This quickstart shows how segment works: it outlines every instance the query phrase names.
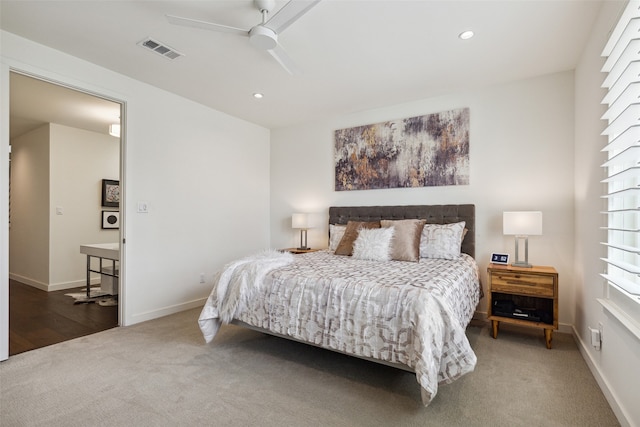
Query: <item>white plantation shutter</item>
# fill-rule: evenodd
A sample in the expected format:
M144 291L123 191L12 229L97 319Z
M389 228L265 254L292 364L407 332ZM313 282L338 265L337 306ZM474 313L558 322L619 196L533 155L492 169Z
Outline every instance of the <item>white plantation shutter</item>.
M607 208L604 212L607 216L607 239L603 244L607 246L607 257L602 259L605 263L605 272L601 275L606 279L608 294L603 303L607 308L612 308L631 320L637 326L635 320L640 307L640 0L631 0L625 10L613 32L602 54L607 58L602 71L608 74L602 86L608 90L603 102L608 108L602 119L607 120L608 125L602 134L608 137L607 145L603 149L607 154L607 160L603 165L606 178L602 181L606 190L603 198L607 200ZM627 297L625 302L617 298L620 296Z

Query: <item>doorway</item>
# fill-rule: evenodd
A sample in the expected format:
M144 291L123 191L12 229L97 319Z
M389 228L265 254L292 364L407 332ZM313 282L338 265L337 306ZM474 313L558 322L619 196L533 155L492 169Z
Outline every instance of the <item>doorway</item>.
M122 103L80 90L12 71L10 75L10 144L9 213L9 355L100 331L119 324L119 309L116 304L99 305L94 302L77 304L73 297L66 295L82 292L87 284L86 256L80 253L80 244L120 243L121 239L119 219L122 208L121 203L105 205L102 189L104 181L121 183L122 137L108 133L119 125L125 109ZM102 274L90 273L91 287L100 291ZM111 292L118 301L122 293L111 283ZM118 222L104 221L105 217L118 218Z

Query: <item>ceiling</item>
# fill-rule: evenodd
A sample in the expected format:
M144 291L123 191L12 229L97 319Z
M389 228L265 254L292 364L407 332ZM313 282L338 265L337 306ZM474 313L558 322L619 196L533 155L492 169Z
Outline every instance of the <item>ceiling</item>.
M55 123L99 133L108 134L110 124L120 123L120 104L81 92L16 73L12 73L10 77L10 138L12 139L47 123Z
M344 114L568 70L575 68L601 5L601 1L571 0L434 1L382 0L323 0L279 35L279 42L301 70L301 74L290 75L266 52L257 50L242 36L168 24L165 13L249 29L261 21L261 16L250 0L212 1L131 1L5 1L0 2L0 28L190 99L215 109L271 129L284 127ZM136 44L149 36L186 55L176 60L166 59ZM458 34L470 28L476 36L469 40L459 40ZM258 100L251 95L256 92L264 93L264 98ZM275 11L287 1L276 1Z

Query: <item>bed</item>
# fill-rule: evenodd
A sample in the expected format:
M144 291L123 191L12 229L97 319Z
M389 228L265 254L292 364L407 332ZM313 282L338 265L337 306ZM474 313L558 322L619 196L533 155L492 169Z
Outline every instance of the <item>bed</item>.
M422 402L426 407L436 395L439 384L449 383L472 371L477 361L465 333L482 293L475 256L475 205L447 205L331 207L329 211L330 249L297 255L269 250L229 263L217 274L214 287L200 315L199 324L206 342L211 342L223 323L231 323L414 372L421 389Z

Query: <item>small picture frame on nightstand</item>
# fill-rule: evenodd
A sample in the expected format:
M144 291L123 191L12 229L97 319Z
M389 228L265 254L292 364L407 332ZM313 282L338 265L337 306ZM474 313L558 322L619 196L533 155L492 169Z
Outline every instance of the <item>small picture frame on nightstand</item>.
M496 264L504 265L508 265L509 259L509 254L493 253L491 255L491 263Z

